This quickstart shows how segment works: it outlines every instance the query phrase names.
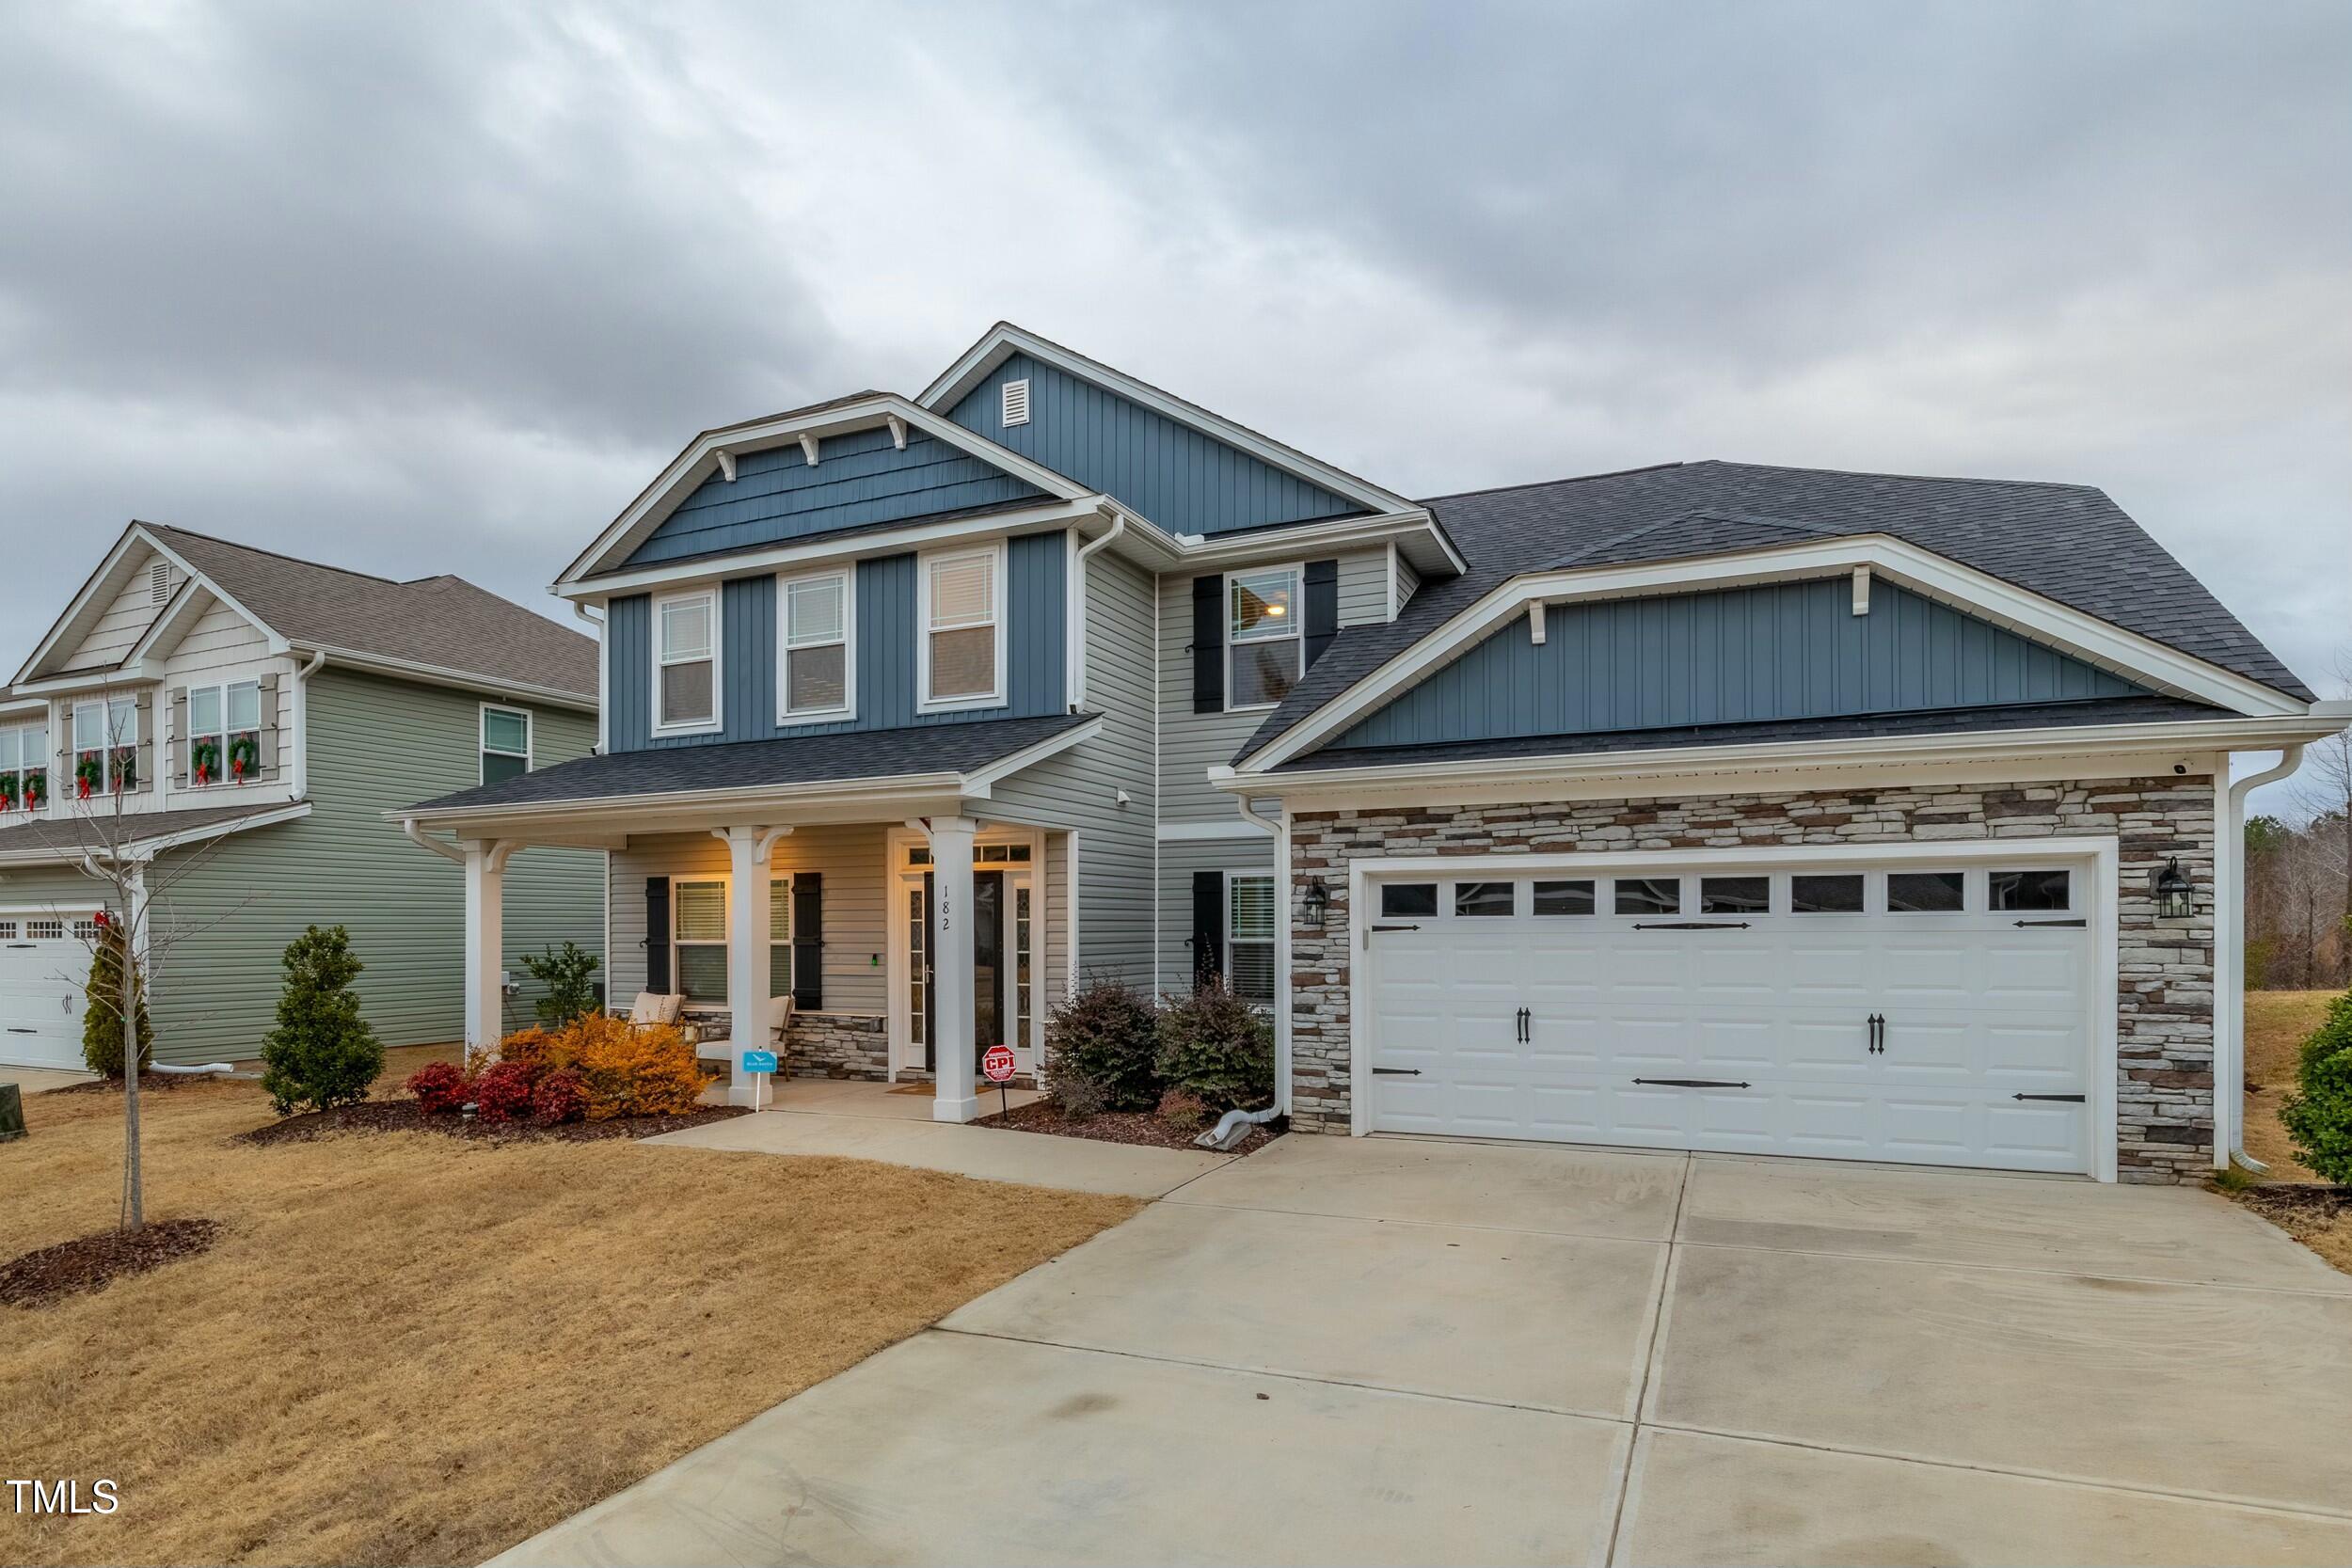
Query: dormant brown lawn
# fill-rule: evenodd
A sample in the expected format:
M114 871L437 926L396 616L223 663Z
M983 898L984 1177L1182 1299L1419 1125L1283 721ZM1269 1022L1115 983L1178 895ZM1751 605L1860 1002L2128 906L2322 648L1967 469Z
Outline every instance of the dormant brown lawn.
M220 1083L146 1098L149 1217L212 1216L227 1227L212 1253L45 1309L0 1308L0 1468L9 1477L116 1481L122 1505L114 1516L33 1523L0 1508L0 1562L474 1562L615 1490L1136 1211L1134 1200L1028 1189L857 1162L654 1148L628 1142L484 1147L416 1132L257 1148L226 1140L271 1116L252 1085ZM27 1101L34 1136L0 1148L0 1259L111 1224L119 1175L120 1101L110 1095L47 1095Z

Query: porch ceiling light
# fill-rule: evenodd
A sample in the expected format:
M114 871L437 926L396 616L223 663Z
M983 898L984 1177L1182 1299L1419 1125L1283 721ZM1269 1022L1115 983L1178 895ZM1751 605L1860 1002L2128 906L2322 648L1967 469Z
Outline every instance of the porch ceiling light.
M2193 883L2176 858L2169 859L2163 867L2153 870L2150 875L2151 893L2157 905L2159 918L2178 920L2190 918L2193 907Z

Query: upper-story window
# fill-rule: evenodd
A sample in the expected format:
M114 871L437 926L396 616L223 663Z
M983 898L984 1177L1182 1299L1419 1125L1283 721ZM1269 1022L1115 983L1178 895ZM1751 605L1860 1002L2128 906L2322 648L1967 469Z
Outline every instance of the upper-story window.
M998 705L1004 701L1003 546L994 544L978 548L939 552L920 558L918 615L921 623L919 705L925 712Z
M532 752L532 724L529 710L485 705L481 707L480 782L485 785L516 777L530 770Z
M668 595L655 600L655 735L713 730L720 724L719 593L715 587Z
M187 692L187 783L200 786L248 781L258 777L261 769L262 700L260 682L246 682L190 688Z
M1297 612L1300 568L1293 565L1236 573L1228 579L1229 647L1228 709L1234 710L1278 705L1300 677L1303 648Z
M75 793L79 796L137 788L138 710L135 697L76 702L72 711L72 733L75 754Z
M853 679L851 576L844 570L785 579L778 584L781 718L788 721L846 717L851 714Z
M0 728L0 812L36 808L45 803L48 798L49 730L45 721Z

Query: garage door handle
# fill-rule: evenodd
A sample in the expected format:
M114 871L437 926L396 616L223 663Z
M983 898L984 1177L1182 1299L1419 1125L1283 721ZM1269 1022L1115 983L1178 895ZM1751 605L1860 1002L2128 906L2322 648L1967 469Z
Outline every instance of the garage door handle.
M2021 919L2014 922L2016 927L2059 927L2087 928L2087 918Z
M1422 1069L1413 1069L1375 1067L1371 1069L1374 1075L1404 1075L1420 1076Z
M2086 1096L2082 1094L2029 1094L2021 1092L2013 1095L2013 1100L2023 1101L2051 1101L2081 1103L2086 1102Z
M1375 924L1368 928L1374 932L1416 931L1422 928L1416 924Z
M1708 1080L1664 1078L1637 1078L1630 1081L1637 1085L1696 1088L1747 1088L1753 1085L1744 1081L1738 1082Z
M1751 922L1703 922L1684 921L1671 922L1635 923L1632 928L1638 930L1651 929L1693 930L1737 928L1749 928Z
M8 1032L14 1034L21 1034L29 1035L39 1033L36 1029L26 1027L9 1026Z

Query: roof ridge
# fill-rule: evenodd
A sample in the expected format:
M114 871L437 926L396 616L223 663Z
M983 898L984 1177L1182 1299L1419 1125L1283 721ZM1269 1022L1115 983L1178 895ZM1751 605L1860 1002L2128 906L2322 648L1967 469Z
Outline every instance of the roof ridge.
M1428 505L1440 501L1499 493L1629 476L1687 467L1683 460L1672 460L1660 463L1586 474L1490 486L1422 498L1418 504Z
M1779 473L1829 475L1858 479L1890 479L1922 483L1955 483L2076 491L2088 494L2105 494L2099 486L2063 481L2022 479L1984 478L1956 474L1928 474L1751 462L1735 459L1707 459L1694 461L1691 466L1736 467Z
M231 548L323 571L326 571L393 586L405 586L403 580L312 560L183 527L133 519L141 528L168 534L179 534ZM405 579L410 582L430 579Z

